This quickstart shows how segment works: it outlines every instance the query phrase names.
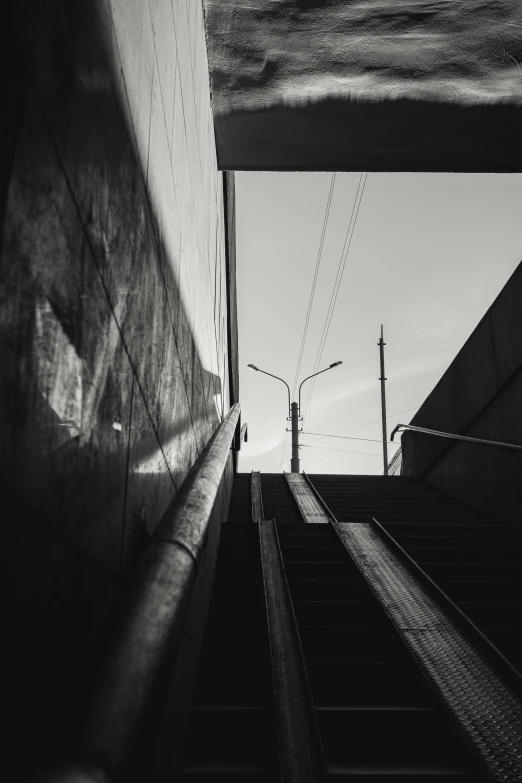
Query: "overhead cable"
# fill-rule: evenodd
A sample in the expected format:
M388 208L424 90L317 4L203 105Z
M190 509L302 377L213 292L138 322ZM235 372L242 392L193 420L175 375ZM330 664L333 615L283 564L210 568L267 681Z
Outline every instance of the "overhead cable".
M345 436L334 434L324 434L302 431L302 434L307 435L316 435L320 438L331 438L346 439L369 442L382 443L382 439L375 439L361 438L353 436ZM386 441L389 443L394 443L394 441Z
M291 452L289 452L281 461L277 466L270 471L271 472L275 472L285 461L287 459L291 456Z
M343 276L346 263L351 245L368 175L368 172L361 173L347 231L333 288L322 334L313 371L315 373L318 368L321 361L331 322L335 308L338 295ZM315 385L315 378L313 378L308 390L303 417L305 416L309 406Z
M366 422L362 424L356 425L337 432L330 435L321 435L312 442L315 442L320 438L325 437L331 437L340 435L345 432L364 427L374 423L383 421L381 416L377 419ZM404 413L413 411L414 410L418 410L418 406L392 414L390 414L385 418L388 419L400 415ZM383 442L380 439L379 442Z
M347 258L350 247L364 189L366 183L367 173L361 173L355 198L353 205L341 255L325 321L316 358L313 372L315 373L319 366L321 360L329 330ZM315 377L309 387L306 401L304 414L306 414L313 392L315 384Z
M301 364L305 345L310 318L315 292L318 274L321 262L325 236L336 178L336 172L333 172L331 180L326 209L324 217L321 235L314 274L311 289L303 334L301 343L300 350L292 393L292 399L294 399L298 381Z
M320 458L317 455L310 453L307 455L320 462L321 462L325 465L333 470L337 470L334 467L324 460Z
M300 447L310 447L316 449L327 450L360 455L369 456L376 456L382 458L382 454L378 454L365 452L361 452L350 450L330 448L331 447L322 447L314 446L311 444L301 444Z
M284 452L286 447L286 444L288 436L288 430L286 430L282 445L281 456L281 461L278 466L273 470L276 470L285 461L286 457L283 457Z

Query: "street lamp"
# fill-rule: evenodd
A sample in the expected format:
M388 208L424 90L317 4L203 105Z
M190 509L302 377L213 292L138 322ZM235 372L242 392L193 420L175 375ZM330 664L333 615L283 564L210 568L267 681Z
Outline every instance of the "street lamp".
M281 381L287 387L288 395L288 411L290 416L291 407L290 404L290 390L288 384L282 379L272 374L262 370L253 364L248 364L247 366L255 371L261 372L274 378Z
M299 402L298 406L299 410L299 415L301 415L301 388L304 383L308 380L320 374L338 366L342 364L342 361L333 362L329 367L322 370L304 379L301 383L299 387Z
M333 363L328 367L320 371L309 376L302 381L299 387L299 404L295 402L290 403L290 390L288 384L281 378L265 371L252 364L246 365L254 371L261 372L283 382L287 388L288 394L289 419L291 419L292 445L291 473L300 473L299 446L299 431L298 426L301 409L301 388L305 381L342 364L342 360Z

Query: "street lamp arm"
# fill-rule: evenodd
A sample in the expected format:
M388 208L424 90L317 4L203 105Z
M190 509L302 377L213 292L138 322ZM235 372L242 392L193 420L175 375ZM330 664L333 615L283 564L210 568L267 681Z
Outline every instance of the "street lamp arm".
M289 417L291 414L291 409L290 390L288 384L281 378L259 368L252 365L248 365L257 371L261 372L269 376L281 381L287 387L288 397L288 405Z
M299 415L301 415L301 388L304 383L308 380L335 367L340 365L343 361L339 361L332 364L328 367L309 376L304 379L301 383L299 387L299 391L298 404Z

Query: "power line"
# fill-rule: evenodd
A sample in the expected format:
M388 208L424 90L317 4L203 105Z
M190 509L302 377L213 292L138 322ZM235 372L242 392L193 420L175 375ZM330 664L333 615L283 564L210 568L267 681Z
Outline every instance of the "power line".
M333 288L328 311L323 330L314 369L314 373L319 366L327 339L334 310L352 240L367 179L368 173L361 174L344 243L335 283ZM313 392L316 380L314 377L309 389L305 409L306 414Z
M355 429L370 425L371 424L382 421L382 416L380 418L361 424L350 427L338 432L331 435L321 435L318 437L330 437L340 435L345 432L354 430ZM418 410L419 405L412 408L400 411L393 414L390 414L385 418L388 419L414 410ZM319 438L315 439L318 440Z
M353 450L338 449L327 447L318 447L311 444L301 444L300 448L301 447L310 447L316 449L326 450L353 454L369 456L376 456L382 458L382 454L378 454L365 452L351 451Z
M343 439L347 439L361 441L373 442L378 443L382 443L382 439L374 439L360 438L352 436L345 436L333 434L322 434L302 431L302 434L307 435L317 435L320 437L326 437ZM389 443L394 443L394 441L386 441Z
M354 217L356 212L359 195L364 174L361 173L346 234L335 279L322 333L317 353L313 373L317 370L321 359L333 312L345 266L347 255L346 249L351 230L354 223ZM306 412L314 389L316 379L314 378L308 390L305 406Z
M273 468L271 468L273 469L269 472L272 473L279 468L280 468L284 461L289 457L292 452L290 450L286 456L285 458L284 456L280 463Z
M314 443L321 438L328 437L339 437L341 433L366 426L380 421L383 419L379 418L346 429L334 434L329 435L313 433L304 433L302 434L315 435L319 435L313 443ZM387 419L418 409L418 406L390 414L386 417ZM360 452L338 449L328 449L326 450L338 451L363 455L376 456L383 456ZM269 472L274 472L290 457L291 453L290 451L286 456L282 458L279 464ZM283 441L282 455L283 454L288 436L287 432ZM301 446L312 447L313 444L301 444ZM313 446L316 449L321 448L322 450L327 447L321 447ZM316 459L319 459L317 455L309 454ZM364 439L352 438L358 440L371 440L369 439ZM327 463L323 461L328 467L332 467ZM380 443L383 441L379 440L380 441L371 441Z
M286 458L287 457L283 457L283 456L285 449L288 436L288 431L286 431L285 434L282 445L281 456L281 461L278 466L273 470L275 470L281 465L282 465Z
M321 462L328 467L333 470L335 470L334 466L331 465L324 460L318 457L317 455L313 454L309 454L312 458L320 462Z
M322 258L322 254L324 242L329 216L336 176L336 172L334 172L331 179L325 215L324 217L316 264L314 274L305 322L300 351L292 392L292 400L295 396L298 380L307 334L311 313L318 274Z
M328 310L323 329L313 372L316 372L321 360L328 335L346 263L349 253L368 175L368 171L361 174L343 247L335 281L333 288ZM303 418L306 413L312 397L316 379L313 378L309 388Z

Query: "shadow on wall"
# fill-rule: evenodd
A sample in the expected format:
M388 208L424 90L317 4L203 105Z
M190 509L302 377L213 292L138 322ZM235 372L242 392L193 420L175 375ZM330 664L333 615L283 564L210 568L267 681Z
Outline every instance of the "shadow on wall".
M89 688L90 644L121 577L130 569L198 454L221 419L224 392L220 378L204 369L173 270L176 262L163 248L161 229L149 202L132 128L107 5L101 0L94 2L20 2L12 12L14 26L4 25L4 70L10 77L5 114L10 145L2 149L1 202L3 213L0 267L0 348L3 366L0 381L0 461L6 522L2 527L10 598L9 615L13 655L9 668L13 689L5 698L13 736L31 737L31 754L17 755L16 742L12 748L20 776L54 756L76 729L77 705Z
M256 170L290 170L419 171L514 172L522 170L522 155L519 142L522 131L522 107L505 104L475 105L463 106L453 103L404 99L376 101L359 101L342 98L326 98L308 104L291 106L282 104L256 110L238 110L214 116L219 169Z

